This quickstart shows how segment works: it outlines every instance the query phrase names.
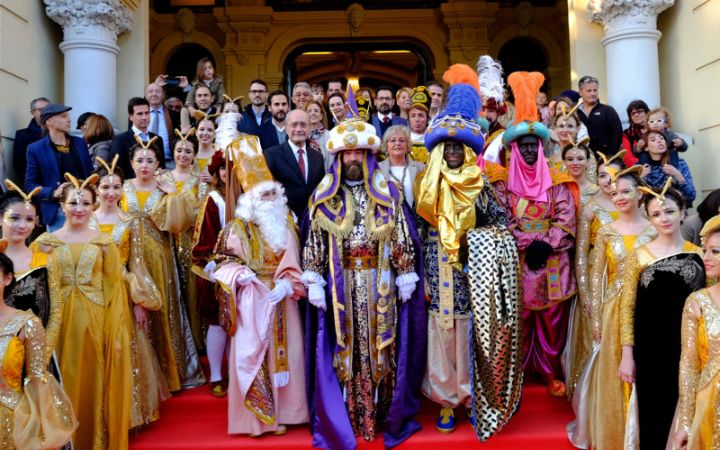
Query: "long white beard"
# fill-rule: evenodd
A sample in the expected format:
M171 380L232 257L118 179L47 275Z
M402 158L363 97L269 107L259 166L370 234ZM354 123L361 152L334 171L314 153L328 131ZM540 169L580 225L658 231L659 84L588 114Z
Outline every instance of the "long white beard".
M272 201L264 201L260 200L255 203L255 209L253 212L253 222L259 227L265 241L276 254L278 251L287 249L288 213L289 212L286 199L283 197L279 197Z

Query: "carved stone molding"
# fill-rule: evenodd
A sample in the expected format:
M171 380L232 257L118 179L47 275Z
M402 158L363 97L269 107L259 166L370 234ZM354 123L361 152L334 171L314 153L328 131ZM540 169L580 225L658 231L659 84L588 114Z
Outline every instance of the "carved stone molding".
M605 25L620 18L626 18L637 24L652 22L653 27L658 14L674 5L675 0L590 0L587 7L588 18L593 22L599 23Z
M48 17L60 25L65 29L73 27L81 28L100 27L118 35L131 29L132 23L132 14L128 8L122 0L97 0L93 2L82 0L43 0L46 6L45 10Z

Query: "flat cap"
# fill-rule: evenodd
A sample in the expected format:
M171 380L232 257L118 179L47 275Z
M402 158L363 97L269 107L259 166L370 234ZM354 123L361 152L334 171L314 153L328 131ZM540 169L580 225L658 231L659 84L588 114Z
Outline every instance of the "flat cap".
M41 121L43 124L51 117L71 110L72 108L64 105L58 104L48 104L42 109L41 114Z

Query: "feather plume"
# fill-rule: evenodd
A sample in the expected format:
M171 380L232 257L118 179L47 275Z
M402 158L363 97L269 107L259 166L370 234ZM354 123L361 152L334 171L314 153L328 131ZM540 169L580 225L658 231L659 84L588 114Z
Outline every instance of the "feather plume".
M240 113L227 113L222 115L216 120L217 124L215 143L216 147L225 152L226 148L240 135L237 126L242 117Z
M504 100L504 82L502 77L503 73L503 68L499 61L494 60L490 55L484 55L479 58L476 66L480 90L482 94L485 98L493 98L499 103Z
M468 84L474 87L479 93L480 91L479 81L476 72L468 66L463 64L454 64L447 69L443 76L443 80L452 85L460 83Z
M536 98L540 88L544 81L544 75L539 72L514 72L508 76L508 83L513 91L515 99L515 124L525 121L532 122L537 121L539 118L536 102Z

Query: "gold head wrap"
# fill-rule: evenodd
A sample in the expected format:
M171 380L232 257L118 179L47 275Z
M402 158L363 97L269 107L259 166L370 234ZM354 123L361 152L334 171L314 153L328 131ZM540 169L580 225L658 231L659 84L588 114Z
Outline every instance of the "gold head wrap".
M481 169L475 164L476 156L470 147L464 146L465 156L463 165L457 169L449 169L444 158L444 142L441 142L431 153L427 168L419 186L417 198L417 213L427 221L432 226L438 229L441 244L448 256L449 262L457 267L461 266L459 259L459 252L461 244L466 238L466 233L476 226L475 201L484 186Z
M158 138L158 136L156 136L152 137L149 141L145 142L143 142L139 135L135 134L134 137L138 145L140 145L143 150L143 156L147 156L147 152L150 147Z
M75 190L76 199L79 203L82 197L82 193L85 188L89 186L93 186L97 182L99 178L99 174L93 174L81 182L73 175L69 173L65 173L65 179L70 182L73 186Z
M652 195L657 199L660 204L664 206L665 199L665 195L673 182L673 178L669 176L663 187L659 193L652 189L644 186L638 188L641 192Z
M705 223L700 232L700 236L703 242L707 239L707 237L719 231L720 231L720 215L716 215L711 218Z
M96 161L105 168L108 173L110 183L113 183L114 175L117 163L119 159L119 154L116 154L113 159L110 165L101 157L96 157Z
M13 190L19 193L23 200L26 206L30 206L32 197L36 195L42 191L42 187L38 186L28 193L27 194L13 182L9 179L5 179L5 184L8 190Z

